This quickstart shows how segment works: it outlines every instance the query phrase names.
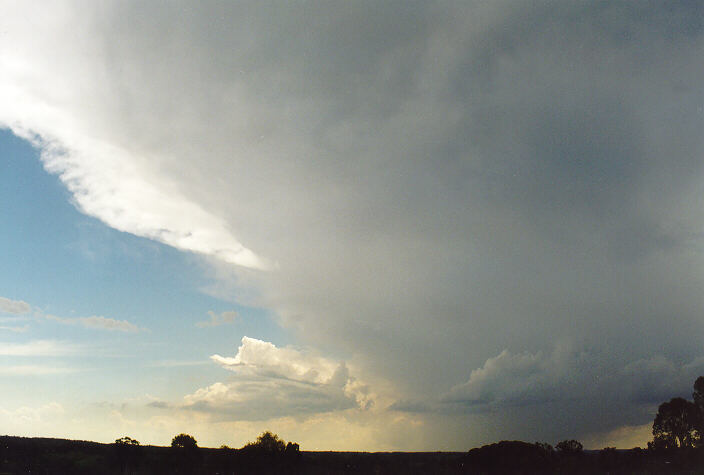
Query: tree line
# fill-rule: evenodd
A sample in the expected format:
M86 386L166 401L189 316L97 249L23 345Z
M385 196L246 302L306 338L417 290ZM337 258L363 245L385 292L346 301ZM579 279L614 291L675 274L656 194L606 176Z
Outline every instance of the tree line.
M282 441L276 434L266 430L253 442L248 443L238 450L224 445L213 451L205 452L199 448L196 439L189 434L181 433L173 437L169 452L163 459L169 467L166 473L177 473L190 474L201 473L205 468L216 469L220 473L234 473L238 471L265 473L272 471L278 473L295 471L300 459L299 443ZM152 473L143 471L144 455L141 444L136 440L128 436L115 440L114 445L116 457L119 461L121 473ZM205 453L209 453L208 460L205 460Z

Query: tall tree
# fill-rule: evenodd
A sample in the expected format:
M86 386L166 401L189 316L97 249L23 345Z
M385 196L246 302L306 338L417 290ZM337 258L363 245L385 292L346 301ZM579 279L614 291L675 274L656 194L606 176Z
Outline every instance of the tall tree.
M693 447L698 439L697 429L699 418L699 409L695 404L682 398L674 398L667 402L663 403L659 406L657 414L654 421L652 431L656 445L664 447Z

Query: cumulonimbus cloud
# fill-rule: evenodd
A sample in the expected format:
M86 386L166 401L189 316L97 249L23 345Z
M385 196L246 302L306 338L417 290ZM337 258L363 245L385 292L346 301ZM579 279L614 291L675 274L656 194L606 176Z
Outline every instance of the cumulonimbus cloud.
M529 381L545 372L554 340L572 338L576 354L589 350L602 377L660 349L663 357L680 365L699 356L702 331L702 242L703 146L701 5L682 3L631 7L621 4L356 2L268 7L258 2L192 5L116 2L88 8L80 1L45 4L41 15L22 3L4 4L0 30L0 123L40 146L45 166L65 183L79 208L113 227L211 257L222 297L253 295L249 303L265 307L306 344L353 355L357 365L387 381L401 397L438 398L457 386L466 402L492 394L518 400L489 375L503 363ZM651 416L642 410L637 421L601 411L610 393L591 398L575 395L581 412L599 414L593 424L641 424ZM560 428L562 421L546 418L535 425L537 432ZM473 441L469 422L447 440ZM548 379L557 388L569 388L569 377Z

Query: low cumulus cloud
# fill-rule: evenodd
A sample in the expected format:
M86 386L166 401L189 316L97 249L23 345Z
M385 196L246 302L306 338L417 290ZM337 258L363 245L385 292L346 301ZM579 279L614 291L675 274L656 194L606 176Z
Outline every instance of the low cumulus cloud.
M275 8L260 2L168 3L108 2L93 6L69 0L44 6L43 15L16 1L3 6L0 52L0 123L39 146L46 169L60 177L79 209L116 228L207 257L219 296L266 308L304 345L351 356L349 361L393 388L399 399L438 400L443 395L474 408L486 401L511 402L511 416L533 426L533 438L556 433L571 423L518 403L524 397L552 409L558 403L539 388L570 393L576 369L562 370L552 343L573 340L572 367L583 368L582 352L593 362L586 374L600 382L634 362L658 354L675 365L675 373L701 355L704 212L699 204L704 193L702 5L690 2L608 3L552 2L410 2L282 3ZM577 394L561 411L599 416L579 418L596 431L611 424L640 425L645 416L636 410L603 411L614 392L591 396ZM479 439L477 427L467 424L446 438L465 444ZM282 364L267 369L291 376L296 383L324 384ZM507 438L521 429L491 416ZM498 375L516 374L519 389L509 389ZM668 370L652 360L647 370L668 378ZM318 374L332 375L338 367L320 366ZM255 368L225 359L229 368ZM646 385L634 392L645 394L660 388ZM233 395L219 386L209 392Z
M246 420L264 420L286 416L303 417L314 414L353 409L370 409L373 403L373 397L367 385L352 377L345 363L335 362L312 353L288 347L280 348L269 342L244 336L237 353L234 357L211 356L213 361L224 368L237 373L230 380L213 384L184 397L184 408L212 413L215 417Z

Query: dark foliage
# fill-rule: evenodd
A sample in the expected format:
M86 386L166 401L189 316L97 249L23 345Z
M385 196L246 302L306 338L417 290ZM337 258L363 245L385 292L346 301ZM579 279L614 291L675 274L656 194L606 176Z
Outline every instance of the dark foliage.
M189 450L193 450L197 448L197 441L192 436L182 433L173 438L171 444L172 448Z
M563 455L572 455L580 453L583 451L583 445L579 441L575 440L565 440L556 444L555 448Z
M116 439L113 445L113 456L116 461L116 465L120 467L120 473L131 473L139 468L142 456L142 450L139 441L126 436L119 439Z
M663 403L659 406L657 414L653 423L653 430L654 443L657 447L666 449L678 447L689 448L693 447L699 438L697 433L698 421L701 417L698 407L693 403L682 398L674 398L667 402Z
M508 473L523 470L530 470L548 469L552 467L554 460L552 448L547 444L532 444L520 441L503 441L470 450L465 459L465 463L468 468L493 473Z
M34 439L4 436L0 438L0 474L111 475L161 475L184 474L193 475L260 474L445 474L552 473L634 473L647 474L670 473L700 473L704 463L704 449L675 449L663 451L634 449L628 450L605 449L601 451L584 451L572 457L563 457L548 444L533 444L516 441L506 441L471 450L467 453L370 453L348 452L301 452L292 441L285 444L283 452L275 456L255 455L252 449L216 448L194 448L199 457L188 466L179 458L182 451L171 447L145 446L117 441L113 444L100 444L92 442L51 439ZM124 464L118 453L132 457Z
M700 410L704 411L704 376L699 376L696 380L694 384L693 400Z

